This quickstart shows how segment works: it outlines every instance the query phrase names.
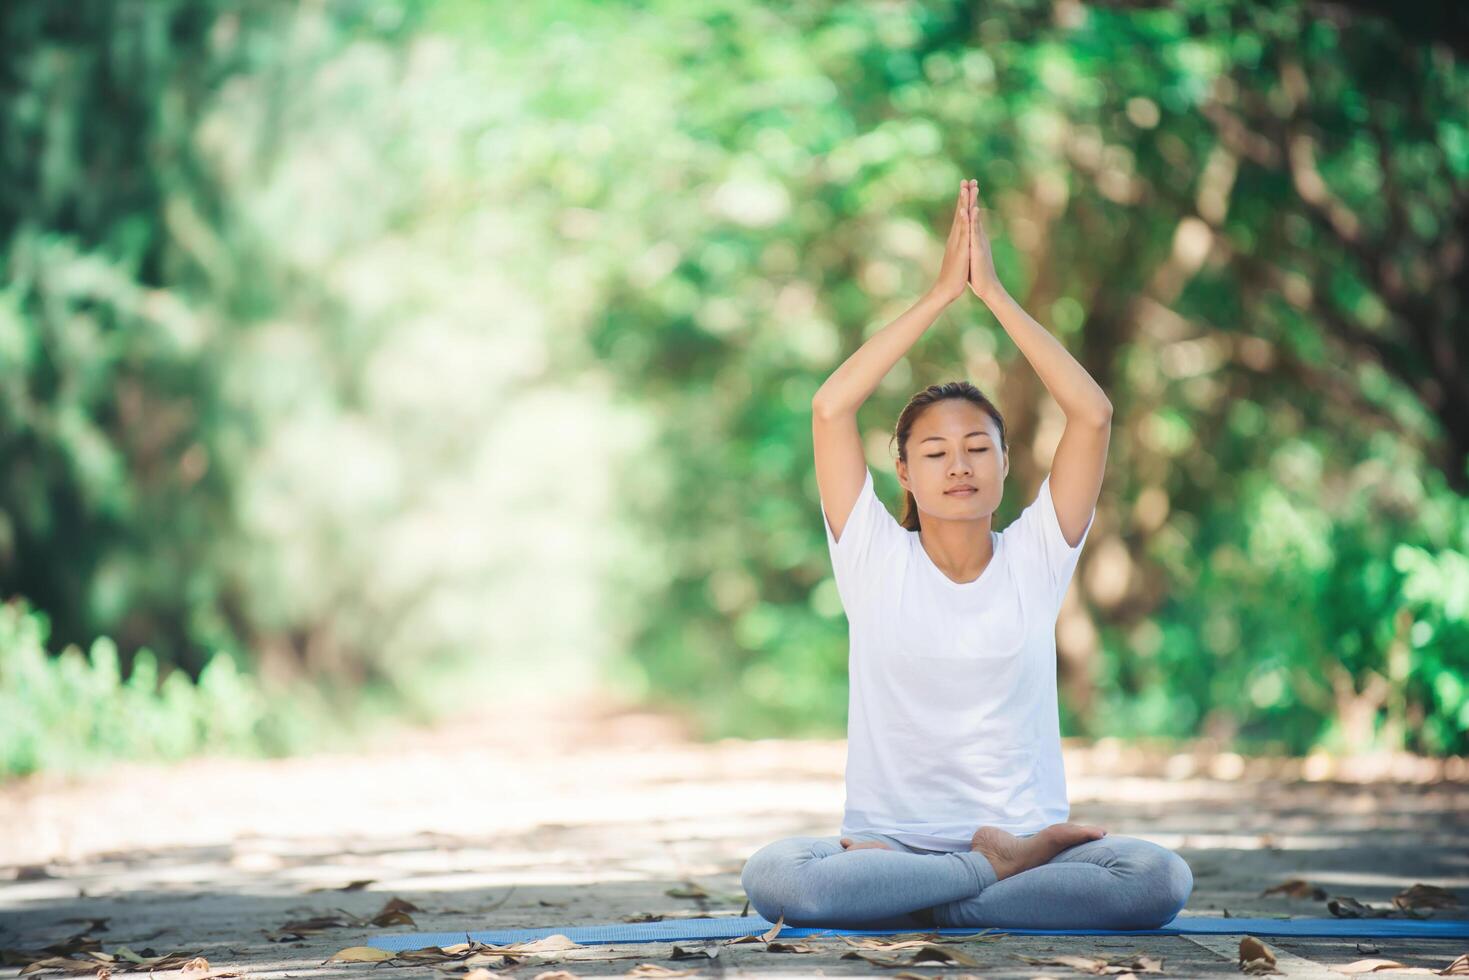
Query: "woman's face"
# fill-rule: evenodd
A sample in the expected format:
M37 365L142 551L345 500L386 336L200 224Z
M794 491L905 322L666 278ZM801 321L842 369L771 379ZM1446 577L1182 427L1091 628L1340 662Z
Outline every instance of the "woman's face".
M907 445L907 461L897 461L899 483L914 495L919 511L941 519L957 520L978 519L993 514L1001 502L1004 480L1008 472L1008 457L1001 451L999 428L990 414L966 399L945 399L926 408L912 426ZM974 492L949 492L959 486L974 487Z

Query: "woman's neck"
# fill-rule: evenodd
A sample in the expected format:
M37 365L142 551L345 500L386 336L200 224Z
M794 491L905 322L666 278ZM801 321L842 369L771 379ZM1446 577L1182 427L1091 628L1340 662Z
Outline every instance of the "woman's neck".
M973 581L987 568L994 555L990 516L980 520L948 521L925 517L919 532L920 543L935 566L950 579L961 584Z

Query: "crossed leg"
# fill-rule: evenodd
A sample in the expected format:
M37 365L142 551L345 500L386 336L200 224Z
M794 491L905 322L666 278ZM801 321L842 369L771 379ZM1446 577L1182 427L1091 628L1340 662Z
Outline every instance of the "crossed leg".
M935 924L941 927L998 927L1052 929L1078 928L1132 930L1157 929L1173 919L1186 904L1193 887L1193 875L1186 861L1170 849L1143 839L1109 833L1105 838L1084 842L1064 849L1048 862L999 881L973 895L932 908Z
M1064 849L1048 862L999 881L987 857L975 851L941 852L918 851L884 835L863 835L889 845L884 848L842 849L839 837L790 837L767 844L748 860L741 881L754 909L771 922L783 914L788 924L883 928L966 927L1153 929L1172 919L1187 901L1194 881L1187 863L1173 851L1145 840L1111 834Z
M742 873L742 884L753 908L772 923L782 915L790 925L845 925L875 928L914 928L934 925L932 917L924 913L927 909L974 895L997 878L987 859L977 852L921 853L883 835L862 835L861 840L881 840L887 848L843 849L839 837L789 837L767 844L748 859Z

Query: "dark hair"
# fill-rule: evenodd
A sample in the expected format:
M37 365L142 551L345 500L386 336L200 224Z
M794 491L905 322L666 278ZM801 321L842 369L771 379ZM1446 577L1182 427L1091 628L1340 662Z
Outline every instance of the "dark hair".
M991 400L970 382L961 380L931 385L916 393L900 413L894 436L898 443L898 458L907 464L907 444L913 425L928 407L938 402L950 399L963 399L969 401L990 414L998 426L1001 452L1008 452L1005 424L1001 413ZM910 491L905 491L902 515L900 523L906 530L917 531L921 527L916 499Z

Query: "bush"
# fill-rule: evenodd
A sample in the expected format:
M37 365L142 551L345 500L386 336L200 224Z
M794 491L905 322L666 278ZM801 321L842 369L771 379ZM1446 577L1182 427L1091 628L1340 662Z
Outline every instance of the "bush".
M240 671L231 655L218 651L207 661L196 682L180 669L172 669L160 682L157 658L147 648L137 651L127 680L122 679L117 645L107 636L94 639L86 656L74 645L52 657L45 648L51 625L45 613L31 609L23 598L0 605L0 718L0 779L44 771L79 773L94 771L110 760L177 760L196 754L281 755L328 740L335 726L321 693L303 686L285 697L268 698L253 675Z

